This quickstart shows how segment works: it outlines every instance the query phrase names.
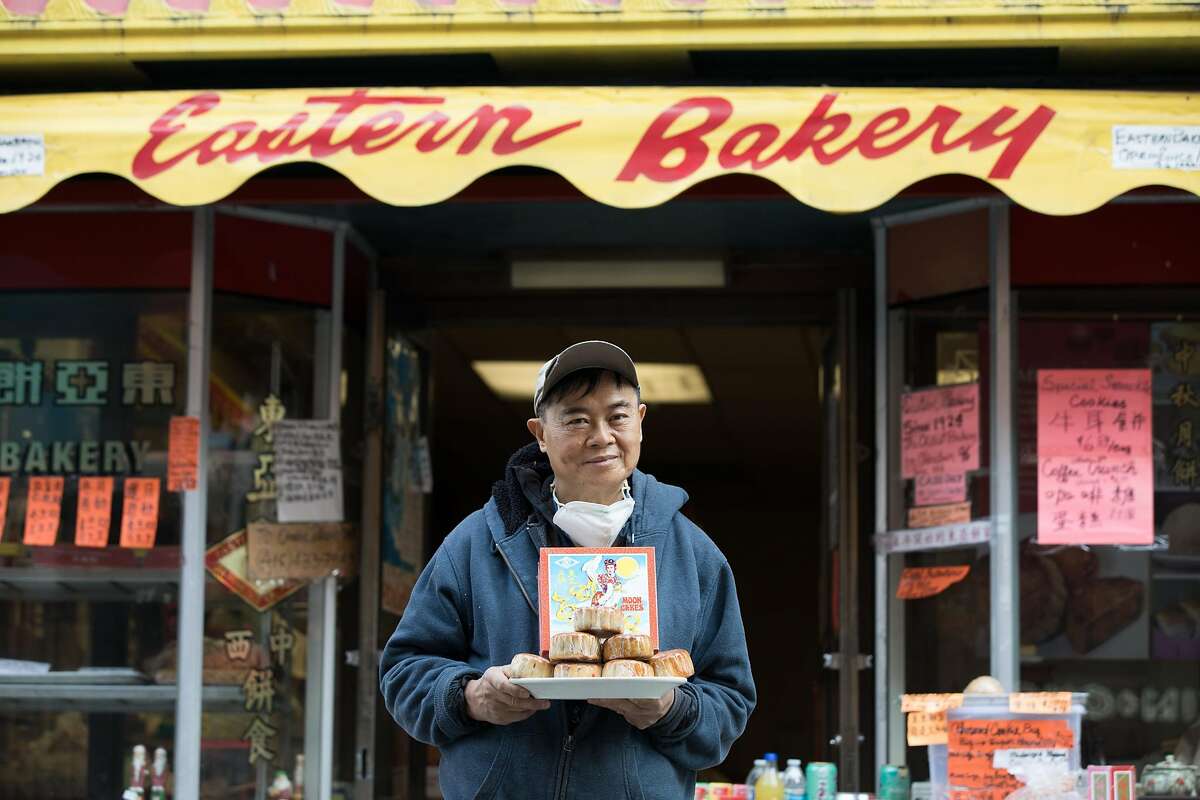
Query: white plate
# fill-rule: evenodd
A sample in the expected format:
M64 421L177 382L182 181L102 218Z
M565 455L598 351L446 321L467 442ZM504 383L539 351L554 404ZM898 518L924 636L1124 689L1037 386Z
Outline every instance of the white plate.
M525 688L537 699L554 700L620 699L657 699L671 689L684 683L685 679L677 677L600 677L596 678L534 678L512 679L512 683Z

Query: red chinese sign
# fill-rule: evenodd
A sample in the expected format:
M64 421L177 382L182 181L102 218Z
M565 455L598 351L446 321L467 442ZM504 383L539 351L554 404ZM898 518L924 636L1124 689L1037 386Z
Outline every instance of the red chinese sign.
M1038 541L1042 544L1153 544L1153 464L1151 371L1147 370L1038 370Z
M64 485L64 479L62 476L32 477L29 480L23 544L35 546L49 546L55 543L60 520Z
M196 489L199 457L200 420L195 417L171 417L169 429L167 484L168 491L190 491Z
M153 547L156 535L158 518L160 480L156 478L130 478L125 480L120 539L120 547L147 549Z
M75 539L76 547L106 547L108 543L114 485L114 477L80 477L78 487Z

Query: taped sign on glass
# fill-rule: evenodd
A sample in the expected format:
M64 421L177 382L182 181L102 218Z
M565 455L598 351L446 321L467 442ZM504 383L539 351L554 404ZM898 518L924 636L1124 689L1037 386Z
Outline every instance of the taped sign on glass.
M45 172L45 149L44 138L42 134L22 135L8 135L0 134L0 177L11 176L42 176Z
M1112 165L1114 169L1145 169L1195 171L1200 170L1200 126L1184 125L1113 125L1112 130Z
M310 420L282 420L274 424L273 431L275 457L273 467L276 481L278 522L337 522L343 520L343 494L339 428L335 422Z

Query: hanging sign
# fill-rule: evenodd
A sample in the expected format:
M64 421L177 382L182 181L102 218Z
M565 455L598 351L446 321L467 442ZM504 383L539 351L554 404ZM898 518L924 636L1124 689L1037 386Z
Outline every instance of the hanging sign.
M198 473L200 433L200 420L196 417L179 416L171 418L169 426L167 482L168 491L191 491L196 489Z
M1151 371L1147 370L1039 370L1037 403L1038 479L1038 543L1043 544L1121 544L1142 545L1153 544L1153 460Z
M904 600L921 599L938 595L954 584L964 579L970 573L970 565L958 565L960 566L916 567L903 568L895 597Z
M248 576L258 580L277 578L313 580L331 575L351 575L357 572L357 540L349 523L285 523L253 522L248 527Z
M38 546L49 546L55 543L61 515L61 505L64 488L64 479L63 476L29 477L23 542L27 545Z
M108 544L114 486L114 477L81 477L78 482L75 540L75 545L79 547L92 547L103 548Z
M158 521L160 480L156 478L129 478L124 481L124 491L120 537L120 546L128 548L148 549L153 547L156 535Z
M248 575L248 556L247 535L245 530L238 530L206 551L205 566L217 581L258 611L265 611L306 585L304 581L286 580L253 580Z
M316 420L280 420L273 427L277 513L279 522L340 522L343 518L343 494L339 428L335 422Z

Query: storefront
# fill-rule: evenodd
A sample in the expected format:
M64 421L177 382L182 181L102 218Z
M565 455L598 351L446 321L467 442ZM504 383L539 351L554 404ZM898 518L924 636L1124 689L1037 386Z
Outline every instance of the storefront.
M398 280L396 259L376 265L369 216L324 198L281 212L279 188L261 189L254 176L273 165L316 161L363 190L367 210L442 204L497 169L534 166L559 174L593 205L646 210L736 172L765 178L809 208L867 219L874 225L874 339L848 292L811 317L832 332L822 384L826 495L836 587L838 700L827 729L848 743L868 735L875 751L823 749L850 776L922 757L905 746L900 694L949 691L989 670L1005 684L1084 689L1112 703L1092 717L1148 725L1133 742L1104 731L1111 757L1132 760L1194 718L1197 659L1169 633L1188 627L1190 439L1192 327L1200 266L1185 237L1197 220L1196 126L1200 105L1191 95L987 90L494 88L218 91L35 96L0 100L1 161L4 287L13 309L2 321L0 473L9 477L3 580L15 608L8 655L76 674L13 683L4 701L28 722L7 729L12 753L86 730L87 777L75 760L35 768L16 796L73 797L87 780L119 793L129 740L171 750L175 797L264 796L277 771L314 798L382 769L375 748L373 658L343 666L343 650L371 650L381 607L397 609L429 537L402 509L428 505L427 395L397 322L385 334L379 285ZM1150 543L1035 553L1022 543L1037 527L1038 369L1152 369L1156 469ZM355 535L358 599L345 598L337 565L271 586L248 583L250 523L278 518L270 483L276 424L290 420L336 422L342 434L340 506L315 518L389 536ZM920 388L977 384L975 448L955 471L903 465L904 398ZM895 599L903 567L971 565L969 576L928 600ZM195 418L195 487L168 488L175 417ZM917 195L905 208L884 205L914 184L947 173L976 177L964 199ZM1076 616L1074 591L1106 595L1091 584L1133 593L1110 624ZM157 538L136 540L134 497L155 477ZM727 326L795 321L764 297L745 300ZM860 612L849 599L871 573L863 540L873 508L875 608ZM861 723L860 669L874 656L874 725ZM874 498L860 488L855 465L874 432ZM122 177L153 199L105 184L69 180L96 171ZM725 321L729 297L714 294L692 314ZM683 289L646 285L657 301L699 287L694 257ZM130 526L127 544L84 556L87 541L115 543ZM59 516L53 533L39 529L37 510ZM323 558L347 557L331 533ZM1127 667L1154 672L1152 690ZM1147 506L1130 501L1143 530ZM875 396L873 421L858 413ZM874 374L856 366L873 352ZM860 624L874 619L874 646Z

